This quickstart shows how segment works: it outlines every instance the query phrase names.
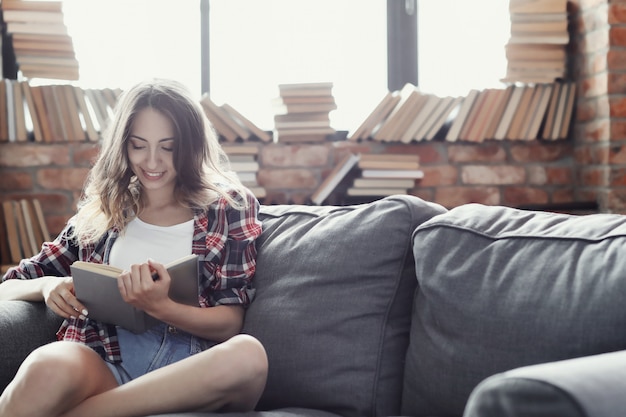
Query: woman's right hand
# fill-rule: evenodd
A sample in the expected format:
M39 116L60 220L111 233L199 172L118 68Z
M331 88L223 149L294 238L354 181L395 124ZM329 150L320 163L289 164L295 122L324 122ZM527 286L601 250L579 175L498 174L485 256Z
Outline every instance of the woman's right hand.
M66 319L79 317L84 318L88 313L85 307L76 297L74 293L74 287L72 277L45 277L45 283L42 288L42 295L47 306L56 314Z

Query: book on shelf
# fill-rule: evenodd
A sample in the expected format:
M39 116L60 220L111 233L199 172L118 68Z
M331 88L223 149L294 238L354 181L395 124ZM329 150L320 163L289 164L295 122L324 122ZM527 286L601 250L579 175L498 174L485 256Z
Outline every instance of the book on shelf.
M478 90L475 100L470 109L459 133L458 138L465 140L469 140L469 135L470 131L476 128L475 126L478 119L484 111L483 107L489 91L487 88L482 90Z
M72 89L79 108L80 113L82 121L83 128L87 137L88 141L94 142L98 141L99 135L93 120L91 112L90 112L85 93L83 89L75 85Z
M559 133L558 138L563 139L567 138L569 132L571 121L573 117L573 111L575 102L576 94L576 83L572 82L567 83L568 92L567 96L567 100L565 104L563 119L561 123L561 129Z
M386 135L387 136L381 140L388 141L401 141L403 136L410 127L419 112L421 112L427 101L427 96L416 89L409 97L402 107L396 114L394 119L389 126L390 128Z
M411 170L420 168L419 158L417 155L385 154L362 154L360 159L357 164L360 169L394 169Z
M32 90L28 82L21 82L22 93L26 104L25 116L27 121L28 119L31 123L32 135L34 142L43 142L44 140L42 127L38 116L33 95Z
M560 13L567 10L567 0L509 0L509 12L512 14L524 13L537 14L541 14Z
M28 134L26 124L25 104L21 82L14 79L11 84L13 90L13 94L15 110L14 115L15 119L16 133L16 141L20 142L24 142L28 140Z
M381 188L404 189L406 190L415 187L415 180L407 178L355 178L353 184L353 188Z
M404 143L409 143L412 141L423 137L433 123L436 115L435 112L439 105L444 99L432 94L426 94L424 102L420 109L410 122L400 137L400 141Z
M6 232L8 240L9 250L11 263L17 264L24 258L20 243L20 235L18 231L18 224L16 210L17 212L17 202L10 200L2 201L3 215L3 220L6 228Z
M445 137L446 141L455 141L459 138L461 130L473 105L474 105L475 100L479 93L479 90L475 89L471 89L467 95L463 99L459 108L459 110L452 122L452 123Z
M423 139L428 140L433 140L437 134L441 131L447 123L451 123L453 114L456 114L464 98L463 96L453 97L449 96L444 98L438 107L435 111L435 114L438 114L426 133L424 134ZM423 138L416 137L415 140L420 140Z
M389 139L391 133L395 128L398 121L406 110L408 106L405 106L410 97L414 97L418 94L416 86L410 83L406 83L398 93L399 99L396 104L384 120L382 120L377 129L373 132L372 138L378 141L381 141Z
M272 142L272 134L260 128L250 120L230 105L226 103L220 105L224 111L237 122L245 128L247 128L253 136L264 142Z
M321 205L332 192L340 183L344 178L356 165L360 158L359 154L348 153L335 165L331 171L312 194L310 198L312 202L317 205Z
M346 192L348 196L363 196L379 197L395 195L403 195L407 194L409 188L391 188L387 187L377 188L371 188L349 187Z
M504 140L511 125L513 119L518 108L518 106L525 89L521 84L517 86L513 86L508 98L506 105L493 136L493 139L500 140Z
M538 138L541 125L545 119L549 102L554 85L552 84L544 84L534 112L534 114L527 127L524 137L527 140L533 140Z
M505 139L513 140L518 139L519 133L523 127L526 115L530 111L532 111L531 104L533 96L537 88L537 85L525 85L519 102L508 130L505 136Z
M8 141L8 131L7 108L7 79L0 79L0 142Z
M408 170L398 169L365 169L361 171L361 178L399 178L422 179L425 173L419 169L412 169Z
M368 139L380 123L385 120L400 100L401 98L398 91L388 91L378 103L375 108L371 111L363 121L349 136L349 140L355 141Z
M231 159L230 166L233 171L240 172L255 172L259 170L259 166L258 162L254 161L239 161Z
M472 124L471 128L467 130L466 140L474 142L483 142L486 138L486 132L489 127L489 123L497 111L497 105L500 98L504 91L503 89L490 88L483 91L483 95L484 97L480 112L476 116L475 120Z
M555 116L563 83L555 83L550 98L544 124L542 129L541 136L542 139L551 139L551 137L555 121Z
M31 11L46 12L62 12L62 1L32 0L3 0L1 4L2 11L13 10Z
M227 122L228 117L219 106L212 101L207 93L205 93L200 100L202 106L208 119L211 123L220 137L222 137L229 142L234 142L238 139L242 129L237 125L236 129L233 122ZM246 136L247 132L243 134Z
M105 323L118 325L136 333L142 333L158 323L156 319L139 309L124 301L118 288L117 277L122 273L121 269L108 265L77 261L71 265L71 269L76 296L85 306L89 312L88 317ZM198 284L199 272L197 255L188 255L166 265L167 270L171 277L171 284L169 294L170 298L179 303L198 307Z
M278 84L279 95L282 97L295 96L328 96L332 95L333 83L331 82L312 82L308 83L284 83Z
M222 149L226 152L229 157L233 155L252 155L256 156L259 152L259 146L255 144L227 144L222 144Z

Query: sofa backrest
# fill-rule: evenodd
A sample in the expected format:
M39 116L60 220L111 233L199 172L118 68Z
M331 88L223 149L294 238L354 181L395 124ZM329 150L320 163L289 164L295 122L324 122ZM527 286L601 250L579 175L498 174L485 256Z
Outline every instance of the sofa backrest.
M417 226L435 215L446 211L442 207L411 196L393 196L368 204L344 207L318 206L263 206L260 215L263 225L263 232L257 243L258 253L255 281L256 297L247 312L243 331L255 336L265 345L269 359L269 374L266 389L259 404L260 409L299 407L325 410L348 416L398 415L400 408L405 353L408 343L411 309L416 282L411 247L411 234Z
M626 216L605 214L578 216L468 204L451 210L424 223L414 233L414 254L419 290L416 294L406 369L402 413L415 416L434 415L461 416L471 391L480 381L493 374L522 366L626 349L626 311L623 306L626 295Z

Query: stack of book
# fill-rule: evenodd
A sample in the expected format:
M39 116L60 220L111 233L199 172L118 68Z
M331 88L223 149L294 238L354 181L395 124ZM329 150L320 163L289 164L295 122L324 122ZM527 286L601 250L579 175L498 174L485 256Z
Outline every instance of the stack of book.
M72 80L79 80L79 65L75 55L72 39L69 35L65 24L62 8L62 1L50 1L2 0L1 5L3 23L6 35L4 39L6 51L12 49L17 69L26 78L38 78ZM14 78L8 73L3 76ZM7 55L3 53L5 60Z
M200 102L204 110L207 117L215 129L221 140L228 142L235 142L239 140L243 141L257 139L267 143L272 140L271 134L261 129L249 119L245 117L226 102L220 106L213 101L207 92L201 98Z
M283 143L298 142L321 142L326 140L329 135L333 135L336 131L331 126L329 113L337 108L332 91L333 83L329 82L314 83L280 84L278 87L280 96L272 100L272 105L274 112L274 119L276 140Z
M356 196L381 197L399 194L407 194L410 189L414 188L416 180L422 179L424 175L420 168L419 159L419 155L393 154L361 154L357 166L360 170L360 177L354 179L353 185L347 191L347 196Z
M511 36L506 46L507 68L507 73L503 81L510 82L543 83L552 81L558 78L566 78L567 72L566 47L569 42L567 0L510 0L509 5L511 24Z
M85 89L67 84L63 85L44 85L32 86L26 81L3 79L0 82L0 141L20 142L29 141L50 143L55 142L88 140L94 142L98 140L111 115L121 89Z
M255 196L259 199L266 197L266 189L260 185L257 180L257 176L259 168L258 157L259 147L255 144L223 144L222 147L227 154L230 162L230 167L237 175L242 184L252 191Z
M442 139L450 142L459 141L481 142L485 140L505 140L564 139L568 137L570 123L573 115L576 89L575 83L558 80L547 83L513 83L502 88L472 89L466 96L452 97L441 97L420 92L415 86L407 84L401 90L387 93L376 107L356 129L350 133L349 140L357 141L361 140L392 141L407 143L414 141Z

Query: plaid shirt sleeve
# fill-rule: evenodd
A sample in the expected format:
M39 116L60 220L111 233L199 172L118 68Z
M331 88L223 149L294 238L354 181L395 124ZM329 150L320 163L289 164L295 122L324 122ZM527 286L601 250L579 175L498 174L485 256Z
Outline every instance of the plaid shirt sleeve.
M69 237L73 229L70 221L53 242L46 242L43 244L40 252L31 258L21 260L18 266L10 268L2 278L3 282L9 279L31 279L46 276L57 276L61 277L71 275L70 270L70 266L78 257L79 249L74 240Z
M251 192L247 190L245 207L240 208L231 206L224 198L220 198L207 209L206 216L202 216L196 224L193 242L193 252L200 255L201 290L200 295L200 305L205 307L219 305L233 305L237 304L247 307L252 300L255 292L252 283L256 267L256 239L261 233L262 227L258 217L259 203Z

